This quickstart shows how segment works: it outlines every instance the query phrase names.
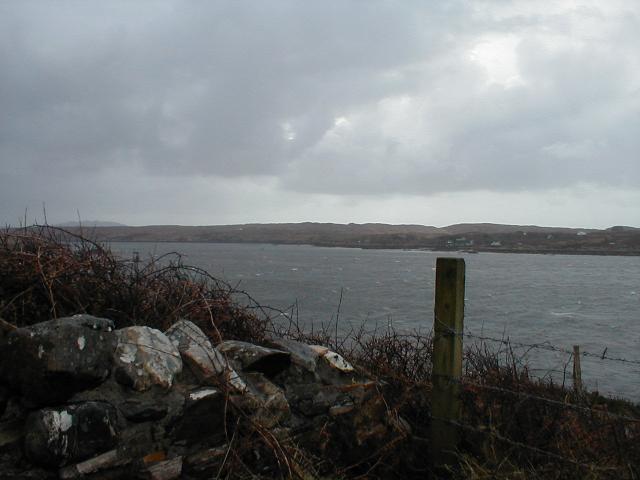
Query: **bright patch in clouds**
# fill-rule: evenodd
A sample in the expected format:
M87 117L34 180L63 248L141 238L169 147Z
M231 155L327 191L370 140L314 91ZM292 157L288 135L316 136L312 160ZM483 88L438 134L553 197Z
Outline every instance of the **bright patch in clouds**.
M514 35L490 35L485 38L481 39L473 48L469 54L469 59L484 70L486 74L486 81L487 85L496 84L506 87L510 87L520 85L524 83L522 78L518 69L517 46L520 40L518 36Z

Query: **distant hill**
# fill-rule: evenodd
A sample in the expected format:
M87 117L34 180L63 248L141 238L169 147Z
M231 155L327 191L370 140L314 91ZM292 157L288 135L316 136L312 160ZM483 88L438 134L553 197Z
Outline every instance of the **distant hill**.
M133 227L127 226L105 226L83 222L83 234L87 234L87 227L93 228L89 236L99 241L245 243L302 244L341 247L421 249L444 251L476 251L532 253L559 253L625 255L640 255L640 229L632 227L613 227L605 230L494 224L489 223L469 224L459 224L443 227L416 225L393 225L373 223L355 224L313 223L251 224L200 226L161 225ZM77 227L65 227L73 232L80 233Z
M615 226L608 228L607 231L618 232L639 232L640 228L633 227L627 226Z
M582 229L562 227L549 227L530 225L511 225L487 223L464 223L462 224L456 224L445 227L441 229L451 234L478 233L496 234L503 233L514 233L518 232L537 233L569 233L581 231L587 232L596 230L592 229Z
M430 226L410 225L360 224L341 224L305 222L300 223L266 224L248 224L213 226L196 226L158 225L135 227L97 227L95 234L98 240L113 241L200 242L306 244L334 246L355 246L360 243L369 244L378 237L403 237L430 238L443 234L439 228Z
M115 222L105 221L91 220L86 221L72 221L55 224L54 226L63 228L72 227L126 227L126 225L121 223Z

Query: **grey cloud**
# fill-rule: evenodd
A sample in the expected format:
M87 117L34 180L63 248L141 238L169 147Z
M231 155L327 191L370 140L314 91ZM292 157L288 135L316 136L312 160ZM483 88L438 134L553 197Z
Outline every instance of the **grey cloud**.
M412 8L395 6L385 2L303 4L299 2L214 2L207 4L145 3L129 9L128 4L114 3L112 8L83 1L64 4L5 5L3 49L1 58L2 146L3 158L11 155L27 159L35 165L55 163L55 168L101 169L112 162L140 162L155 171L238 176L276 173L304 149L316 143L342 109L376 99L402 87L403 80L388 79L384 73L417 60L430 51L437 22L446 12L427 12L417 16ZM296 141L292 143L283 134L283 123L295 123Z
M32 184L33 192L14 192L25 201L38 197L37 186L56 181L69 187L68 177L107 175L134 167L148 184L167 178L208 177L276 179L282 190L338 194L413 194L473 190L513 191L558 188L585 183L638 188L640 180L638 126L640 108L639 13L635 2L612 7L569 8L564 11L532 11L530 2L296 2L89 2L2 2L0 15L0 165L17 186ZM468 56L474 46L490 35L511 35L519 41L514 52L520 83L487 85L488 73Z
M394 142L394 138L373 122L363 127L375 133L356 131L350 141L333 146L330 142L307 153L285 181L289 187L305 190L340 192L399 192L425 194L447 191L487 189L501 191L559 188L583 183L636 188L640 186L640 165L636 159L640 144L637 128L640 109L640 65L637 59L637 43L603 43L595 36L581 46L572 46L568 36L557 49L548 48L543 41L525 39L520 41L516 51L523 84L509 87L497 85L484 89L478 88L483 79L481 73L460 61L454 70L428 71L432 76L425 80L426 88L416 98L416 119L425 121L424 138L436 137L436 146L416 152L400 147L391 152L383 146ZM628 37L632 22L627 22L619 33ZM533 28L541 20L537 18L529 25ZM306 176L310 169L316 174Z

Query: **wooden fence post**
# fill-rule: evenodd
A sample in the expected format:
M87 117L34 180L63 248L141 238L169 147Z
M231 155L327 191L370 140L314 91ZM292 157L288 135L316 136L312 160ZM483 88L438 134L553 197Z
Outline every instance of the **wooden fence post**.
M465 282L465 263L463 259L451 258L437 258L436 270L434 334L433 340L432 405L431 441L430 449L432 465L436 468L452 463L454 459L453 453L459 443L459 428L454 424L460 421L461 410L460 391L460 380L462 372L462 343L464 308Z
M581 369L580 356L580 347L577 345L573 345L573 389L576 394L580 395L582 391Z

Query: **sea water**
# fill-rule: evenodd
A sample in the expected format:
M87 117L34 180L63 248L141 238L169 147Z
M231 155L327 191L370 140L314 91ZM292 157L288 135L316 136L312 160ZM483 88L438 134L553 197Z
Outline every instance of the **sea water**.
M177 243L113 243L111 248L124 257L132 257L137 251L141 258L173 252L182 253L184 263L200 267L238 289L247 291L256 301L296 316L301 325L319 327L337 321L341 333L365 324L368 329L385 327L390 324L397 330L420 330L427 333L432 327L436 259L440 256L464 257L466 265L465 330L472 335L509 340L514 346L514 354L539 377L550 377L559 382L569 381L571 376L571 355L548 347L571 351L574 345L599 357L588 356L581 359L583 380L587 387L607 394L640 401L640 257L512 254L483 253L475 254L393 250L370 250L343 248L328 248L298 245ZM517 346L518 343L542 345L542 349ZM505 345L499 342L487 341L488 345L497 349ZM630 362L601 359L602 356L626 359ZM474 342L470 336L464 342Z

